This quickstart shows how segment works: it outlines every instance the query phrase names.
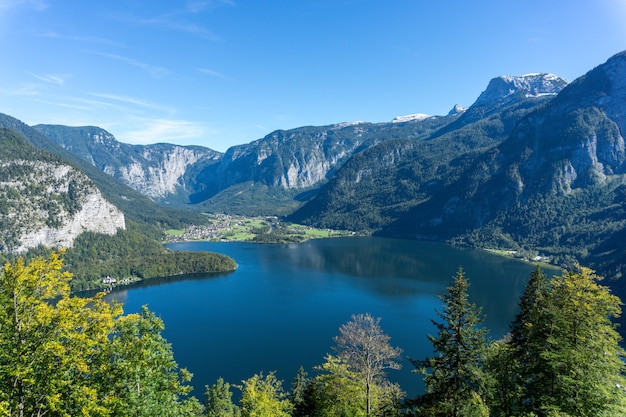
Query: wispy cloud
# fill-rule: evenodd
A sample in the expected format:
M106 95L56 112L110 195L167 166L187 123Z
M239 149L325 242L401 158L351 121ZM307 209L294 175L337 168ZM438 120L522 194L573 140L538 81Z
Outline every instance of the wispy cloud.
M100 52L94 52L98 55L106 57L141 69L147 72L151 77L156 78L162 78L169 74L169 70L163 67L156 66L152 65L126 57L115 54Z
M196 70L205 74L209 75L213 77L218 78L225 80L232 80L232 78L224 74L220 73L220 72L205 68L196 68Z
M222 5L226 5L235 6L235 0L188 0L186 7L186 11L192 13L198 13L213 9Z
M137 21L139 24L156 26L176 31L188 33L199 38L215 42L223 41L223 38L222 38L206 28L196 24L177 20L174 20L170 15L165 17L151 18Z
M171 114L175 113L175 109L157 104L147 101L131 97L112 94L102 93L89 93L90 96L106 99L141 107L166 112Z
M65 35L60 33L51 31L51 32L40 33L34 35L45 38L67 40L85 43L100 44L118 46L122 44L120 42L105 38L98 37L84 36Z
M64 84L65 80L68 76L55 74L37 74L30 72L28 72L28 74L37 79L46 83L54 84L59 86Z
M200 123L184 120L177 120L157 118L153 119L145 118L132 119L138 124L138 129L126 132L124 140L138 144L150 144L159 142L174 143L187 139L196 139L205 135L206 128Z
M43 11L49 8L48 2L44 0L0 0L0 11L19 8L23 8L38 11Z

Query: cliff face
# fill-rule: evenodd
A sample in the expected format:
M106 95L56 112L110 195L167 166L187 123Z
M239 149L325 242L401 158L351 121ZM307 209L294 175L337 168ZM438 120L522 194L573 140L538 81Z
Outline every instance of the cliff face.
M187 195L194 192L195 174L208 165L215 163L223 154L201 146L182 146L162 143L147 145L132 145L120 142L110 133L103 129L91 126L75 127L56 125L38 125L33 127L68 151L80 157L114 178L153 200L161 202L187 202Z
M21 253L41 245L54 248L71 247L77 236L84 232L91 232L111 235L126 227L123 213L104 198L96 186L85 174L53 156L35 149L24 139L13 131L0 129L0 145L7 151L0 158L0 250L15 253Z

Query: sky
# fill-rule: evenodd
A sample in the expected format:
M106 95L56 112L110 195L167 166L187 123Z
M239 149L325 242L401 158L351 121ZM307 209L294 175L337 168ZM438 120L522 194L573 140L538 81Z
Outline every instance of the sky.
M0 111L31 125L48 124L103 127L120 141L133 144L171 143L183 145L199 145L223 152L230 147L259 139L275 130L355 121L386 122L398 116L416 113L445 116L454 105L470 106L495 76L548 72L572 81L626 48L626 0L477 0L471 1L427 0L0 0Z

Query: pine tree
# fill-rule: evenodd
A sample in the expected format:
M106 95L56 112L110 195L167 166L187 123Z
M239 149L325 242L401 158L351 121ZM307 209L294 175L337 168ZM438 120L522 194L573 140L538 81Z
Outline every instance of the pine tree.
M577 272L567 272L547 282L541 273L535 272L522 299L520 313L514 322L511 343L519 371L521 391L520 405L523 410L544 416L562 413L574 416L609 416L626 415L625 368L623 361L624 352L620 345L620 337L612 320L621 314L621 303L618 297L612 295L607 287L598 284L601 278L588 268L578 267Z
M550 371L541 353L544 349L546 339L553 331L554 323L547 318L554 315L548 311L554 307L548 302L549 292L549 280L538 265L533 271L519 303L519 311L511 325L510 339L502 351L508 352L508 357L500 357L500 361L506 361L510 367L511 373L504 378L499 379L500 392L505 393L509 400L502 411L506 415L523 412L530 412L539 408L540 398L547 389L546 382L553 379L546 374Z
M464 417L489 415L485 400L488 386L486 373L484 369L487 330L481 327L483 320L481 309L468 301L469 283L463 271L460 267L452 284L442 298L444 305L443 312L436 311L441 322L433 320L438 332L436 336L428 335L435 351L433 356L421 361L411 360L418 370L424 374L426 393L417 400L422 415L429 416Z
M232 393L230 389L230 383L224 382L223 378L218 378L217 382L210 387L206 385L205 397L206 395L206 408L208 417L235 417L240 416L239 409L232 401Z

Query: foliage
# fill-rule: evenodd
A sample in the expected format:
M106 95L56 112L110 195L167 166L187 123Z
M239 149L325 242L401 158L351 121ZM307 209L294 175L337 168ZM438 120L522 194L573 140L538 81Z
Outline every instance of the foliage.
M262 374L256 374L252 377L244 381L241 387L242 393L241 402L241 417L289 417L293 406L290 400L286 398L286 394L283 390L281 381L277 379L274 372L270 372L265 376Z
M62 261L57 253L51 253L48 259L37 258L26 264L22 258L5 265L0 278L0 408L4 415L15 416L100 416L151 415L168 416L199 415L202 406L193 398L184 399L190 388L184 383L192 377L186 370L179 370L173 358L171 348L162 337L163 323L145 308L140 315L121 316L121 307L104 302L102 293L88 298L70 296L70 274L62 271Z
M62 261L57 254L52 254L49 259L39 258L26 265L22 259L4 266L0 282L0 399L6 406L9 416L41 415L48 413L57 415L104 414L106 410L103 395L93 381L93 375L100 372L108 346L108 336L112 330L115 317L122 311L119 307L107 305L100 296L89 299L70 297L69 286L70 274L61 272Z
M448 416L452 417L475 416L489 416L485 400L489 387L488 377L483 367L486 357L486 329L480 327L483 320L480 309L468 301L468 281L463 271L459 268L452 285L442 297L444 305L443 312L437 312L441 322L432 320L438 331L436 336L429 335L435 355L424 360L411 360L417 369L425 375L426 392L419 400L421 415L428 416Z
M114 415L164 416L176 416L186 414L198 414L202 408L195 398L182 400L193 388L187 384L193 376L185 369L179 369L170 346L161 334L164 328L164 323L144 306L141 312L120 317L116 322L111 340L109 368L106 373L106 384L110 393L109 407Z
M625 375L624 352L620 345L621 339L612 320L621 314L621 301L609 292L608 288L599 284L600 278L588 268L578 267L577 271L568 271L548 282L538 270L534 273L520 304L520 312L512 327L511 347L519 378L521 407L542 417L557 413L580 416L604 416L623 415L626 411Z
M205 397L206 395L206 408L208 417L236 417L240 415L240 410L232 401L232 393L230 390L230 383L224 382L223 378L218 378L217 382L210 387L206 385Z

